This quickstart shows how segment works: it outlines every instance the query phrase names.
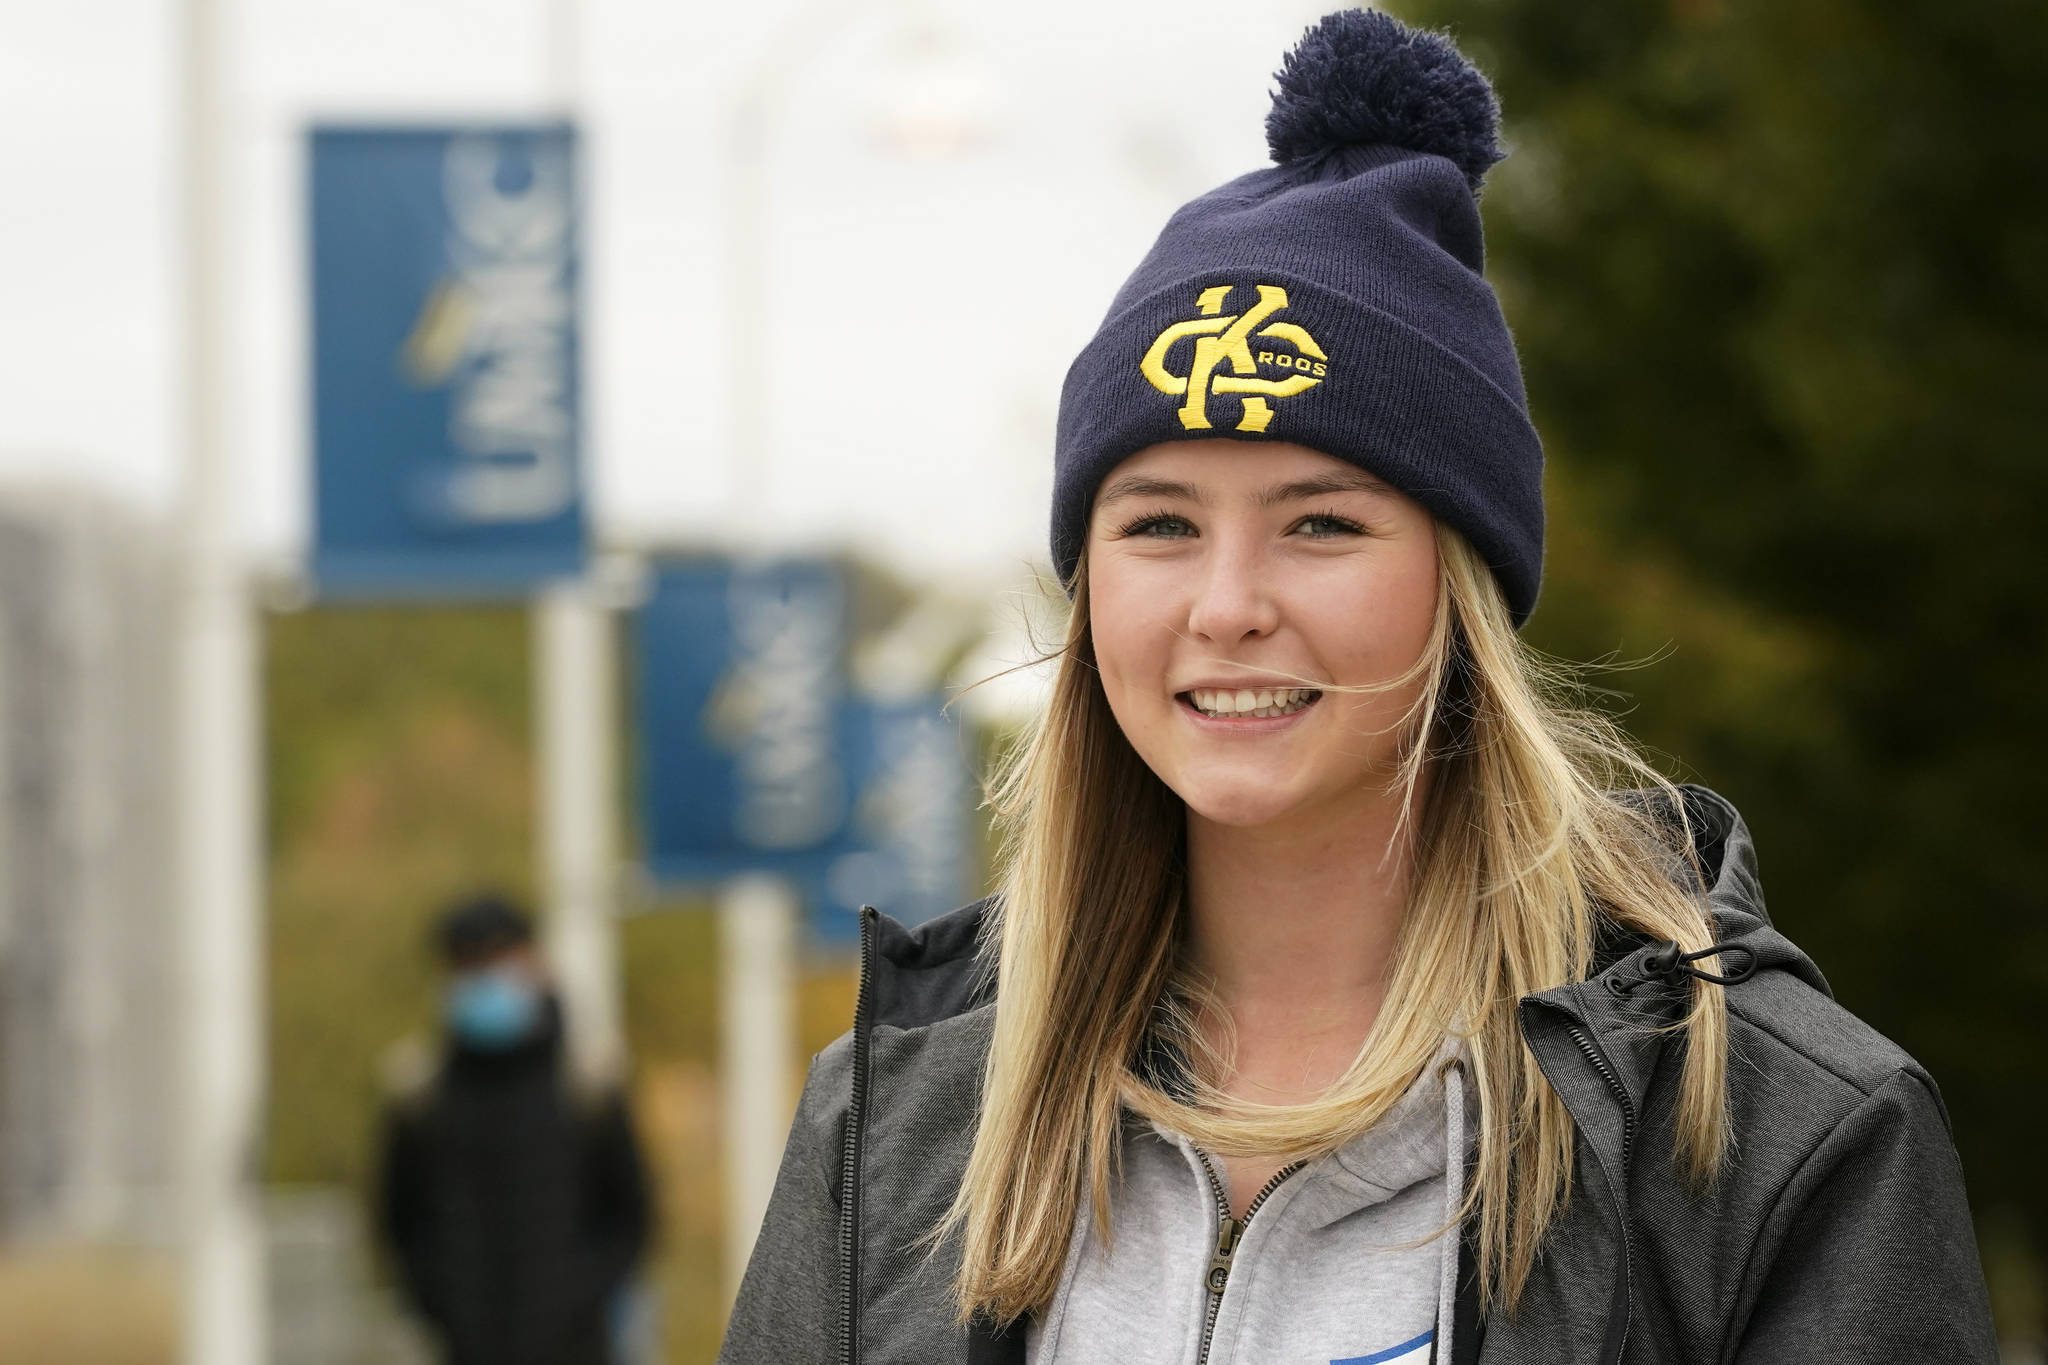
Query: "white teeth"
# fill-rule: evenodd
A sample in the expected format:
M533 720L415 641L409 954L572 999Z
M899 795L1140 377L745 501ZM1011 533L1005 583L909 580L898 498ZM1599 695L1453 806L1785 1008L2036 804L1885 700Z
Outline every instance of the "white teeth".
M1285 715L1303 708L1319 695L1316 689L1300 688L1252 690L1245 689L1233 690L1195 689L1188 694L1197 709L1211 716L1236 716L1269 717Z

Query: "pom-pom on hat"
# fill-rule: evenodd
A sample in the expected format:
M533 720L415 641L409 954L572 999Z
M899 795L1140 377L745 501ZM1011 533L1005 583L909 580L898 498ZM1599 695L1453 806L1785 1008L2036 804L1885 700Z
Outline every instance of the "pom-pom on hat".
M1518 627L1535 607L1543 541L1541 443L1528 417L1517 352L1487 280L1477 199L1486 171L1501 158L1498 105L1488 80L1441 34L1412 28L1378 11L1344 10L1321 19L1284 60L1265 132L1275 161L1188 203L1173 216L1069 371L1062 391L1055 459L1051 550L1060 579L1071 587L1097 487L1123 458L1159 442L1221 437L1298 443L1360 466L1406 493L1466 536L1492 565Z
M1333 14L1308 31L1283 62L1265 132L1273 160L1282 164L1351 144L1385 144L1441 155L1458 166L1476 197L1487 170L1506 155L1498 143L1499 108L1490 84L1445 36L1409 28L1383 13L1352 9Z

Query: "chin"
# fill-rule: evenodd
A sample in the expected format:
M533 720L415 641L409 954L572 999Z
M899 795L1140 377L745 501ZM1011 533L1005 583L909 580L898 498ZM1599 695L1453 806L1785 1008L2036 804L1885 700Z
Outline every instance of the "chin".
M1286 818L1298 805L1293 793L1276 791L1271 785L1243 786L1231 785L1218 787L1197 787L1181 793L1189 811L1214 824L1244 828L1258 827Z

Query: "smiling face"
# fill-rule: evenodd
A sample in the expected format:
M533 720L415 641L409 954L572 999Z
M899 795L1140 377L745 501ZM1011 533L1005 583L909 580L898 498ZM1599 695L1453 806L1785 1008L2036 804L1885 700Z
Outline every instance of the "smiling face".
M1198 816L1226 825L1255 826L1284 819L1335 819L1383 797L1400 754L1400 723L1425 681L1377 694L1324 692L1313 683L1380 684L1414 666L1431 637L1439 582L1434 520L1418 503L1348 463L1298 445L1214 439L1157 444L1127 458L1103 480L1091 517L1087 550L1090 631L1103 688L1117 722L1141 758Z

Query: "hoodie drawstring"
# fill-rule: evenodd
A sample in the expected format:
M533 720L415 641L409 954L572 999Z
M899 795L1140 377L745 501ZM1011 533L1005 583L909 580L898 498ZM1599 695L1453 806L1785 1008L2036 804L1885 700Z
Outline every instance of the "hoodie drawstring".
M1445 1230L1440 1239L1438 1304L1434 1358L1441 1365L1451 1365L1461 1238L1460 1218L1465 1168L1465 1112L1462 1058L1453 1058L1443 1069L1446 1147L1445 1184L1446 1197Z
M1642 967L1652 977L1660 977L1674 986L1679 985L1688 977L1726 986L1746 980L1758 969L1758 956L1754 949L1743 943L1732 941L1715 942L1700 950L1686 953L1676 941L1666 941L1646 955ZM1739 967L1720 974L1703 971L1688 964L1706 957L1730 952L1742 954L1743 960Z

